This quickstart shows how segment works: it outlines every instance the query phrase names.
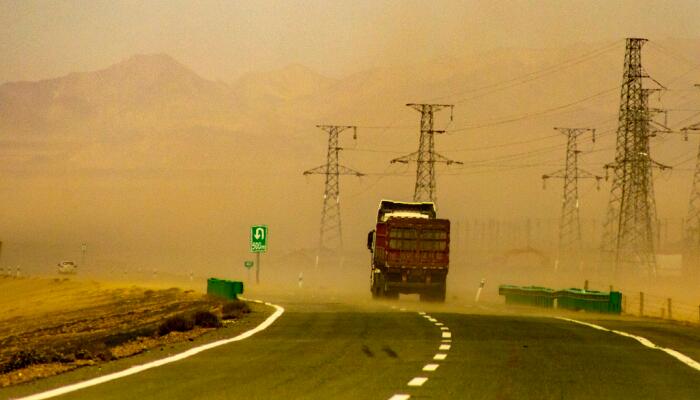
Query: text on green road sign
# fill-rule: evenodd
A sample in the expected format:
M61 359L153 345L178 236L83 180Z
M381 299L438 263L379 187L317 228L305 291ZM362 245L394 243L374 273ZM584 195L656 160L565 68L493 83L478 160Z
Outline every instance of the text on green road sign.
M251 260L248 260L244 261L244 267L247 268L252 268L254 266L254 262Z
M268 227L265 225L258 225L254 226L251 226L250 236L251 252L266 252L267 248Z

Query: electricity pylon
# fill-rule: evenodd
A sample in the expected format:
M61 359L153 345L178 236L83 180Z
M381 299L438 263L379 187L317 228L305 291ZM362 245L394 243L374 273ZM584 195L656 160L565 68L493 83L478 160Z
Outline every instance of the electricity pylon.
M557 267L561 265L564 269L570 269L580 261L582 254L581 231L579 215L578 181L582 179L595 179L598 185L602 178L578 167L578 156L580 152L577 148L577 136L591 131L595 140L595 129L589 128L554 128L567 136L565 168L542 176L544 186L547 179L560 178L564 180L562 205L559 229L559 253Z
M444 130L434 130L434 113L442 109L449 107L452 111L454 106L447 104L416 104L410 103L406 106L413 108L421 113L419 148L418 151L392 160L391 163L407 163L411 161L416 161L417 166L416 178L413 201L436 202L437 198L436 190L435 163L456 164L462 164L462 162L451 160L435 152L434 135L444 133Z
M685 224L685 252L687 256L684 262L687 266L685 271L696 278L700 272L700 179L700 145L699 143L693 182L690 197L687 217ZM700 123L696 123L680 130L687 136L689 131L700 131Z
M651 124L661 125L651 120L651 115L661 110L650 110L648 104L650 90L643 88L643 78L648 77L642 68L641 59L641 49L646 39L636 38L627 38L626 43L623 83L621 88L615 161L605 165L606 173L613 170L613 179L603 237L602 250L604 261L611 269L612 275L629 274L652 276L656 274L655 244L656 214L652 175L652 167L665 169L670 167L653 161L650 155L649 137L658 132L651 129Z
M339 164L339 153L342 149L339 145L339 134L346 129L353 129L353 138L356 139L356 126L318 125L316 126L329 134L328 140L327 159L326 164L303 172L303 175L318 174L325 175L325 186L323 207L322 211L319 241L319 250L324 249L342 249L342 229L341 225L339 179L339 175L346 175L363 176L364 174Z

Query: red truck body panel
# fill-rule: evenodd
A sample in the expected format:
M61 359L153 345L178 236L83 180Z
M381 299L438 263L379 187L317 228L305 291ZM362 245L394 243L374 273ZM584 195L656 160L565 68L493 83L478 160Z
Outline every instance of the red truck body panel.
M374 263L376 267L399 268L416 268L447 269L449 265L449 240L450 224L449 220L441 219L407 218L390 218L386 221L377 223L375 237Z

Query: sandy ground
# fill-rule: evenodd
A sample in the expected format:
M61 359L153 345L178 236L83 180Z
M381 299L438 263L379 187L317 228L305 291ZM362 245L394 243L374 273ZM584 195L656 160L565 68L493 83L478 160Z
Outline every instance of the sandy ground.
M63 372L85 365L91 365L140 353L148 349L171 343L190 340L212 329L198 327L186 332L173 332L160 337L157 332L159 325L169 317L204 310L220 314L220 303L192 290L183 290L176 288L145 288L125 283L103 283L74 279L10 278L0 276L0 377L0 387L7 386Z

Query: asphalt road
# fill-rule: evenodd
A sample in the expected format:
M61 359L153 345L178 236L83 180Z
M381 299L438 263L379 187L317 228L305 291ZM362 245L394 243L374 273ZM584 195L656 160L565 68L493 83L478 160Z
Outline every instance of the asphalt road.
M395 310L384 304L365 302L356 305L312 299L303 301L284 301L279 304L288 309L273 326L251 338L204 352L190 358L124 378L58 397L62 399L388 399L402 393L414 399L700 399L700 373L660 351L646 348L634 340L584 326L548 317L476 314L465 307L427 307L427 315L420 315L417 311L426 307L417 302L395 303ZM690 355L700 354L700 336L696 332L698 328L659 323L653 327L654 340L672 348L676 342ZM650 329L644 321L599 320L598 324L639 334ZM426 364L437 364L435 371L423 371ZM444 360L434 360L436 354L444 354Z

